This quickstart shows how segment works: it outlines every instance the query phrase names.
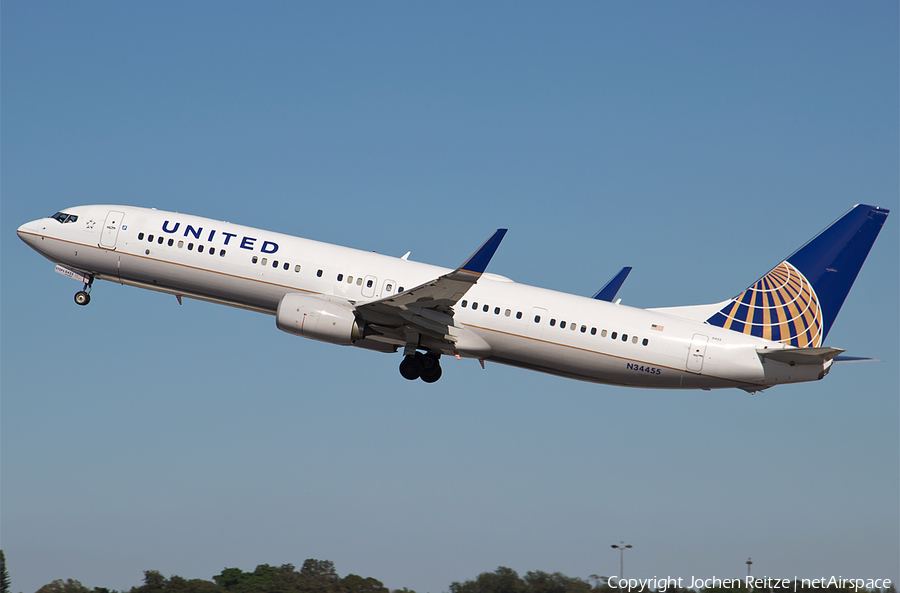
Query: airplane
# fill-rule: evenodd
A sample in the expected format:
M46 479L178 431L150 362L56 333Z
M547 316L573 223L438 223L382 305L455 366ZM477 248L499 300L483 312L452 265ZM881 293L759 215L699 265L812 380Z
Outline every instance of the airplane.
M513 366L589 382L641 388L704 389L739 388L751 394L776 385L821 380L836 362L862 359L842 356L843 350L823 345L842 305L890 211L861 203L855 206L737 296L714 304L642 309L611 302L631 268L624 268L592 298L524 285L485 270L507 231L499 228L468 260L453 270L388 256L185 214L121 205L92 205L69 208L18 227L18 237L56 266L55 271L84 284L74 297L77 305L89 304L93 282L98 279L175 295L180 304L185 297L274 315L277 329L305 338L386 353L404 352L398 371L405 379L433 383L442 376L441 357L468 358Z

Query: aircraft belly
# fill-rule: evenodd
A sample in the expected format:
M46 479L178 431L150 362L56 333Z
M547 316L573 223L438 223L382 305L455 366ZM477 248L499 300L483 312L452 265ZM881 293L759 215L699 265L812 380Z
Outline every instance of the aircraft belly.
M109 280L203 300L207 300L274 314L280 299L289 289L285 287L259 282L232 274L155 259L131 255L122 253L118 276Z
M492 355L486 360L592 382L620 385L665 388L681 388L683 372L677 370L626 357L591 350L583 346L561 344L514 334L481 329L478 333L491 345Z

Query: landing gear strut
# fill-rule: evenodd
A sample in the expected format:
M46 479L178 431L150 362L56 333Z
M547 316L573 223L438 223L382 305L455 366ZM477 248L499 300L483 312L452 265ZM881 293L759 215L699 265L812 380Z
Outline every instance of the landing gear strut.
M440 379L442 372L439 359L440 354L415 352L415 354L405 356L399 367L400 372L403 377L409 380L413 380L420 378L427 383L432 383Z
M76 293L74 297L76 304L83 306L89 304L91 298L90 295L93 278L91 277L88 282L84 283L84 289Z

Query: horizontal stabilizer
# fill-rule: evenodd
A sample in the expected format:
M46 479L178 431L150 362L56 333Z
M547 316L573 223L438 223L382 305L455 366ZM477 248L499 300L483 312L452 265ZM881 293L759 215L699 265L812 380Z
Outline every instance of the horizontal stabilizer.
M842 356L838 356L834 358L834 363L848 363L871 362L884 362L882 360L866 357Z
M592 298L598 300L609 302L612 302L627 277L633 268L629 266L621 269L618 274L606 283Z
M761 358L792 365L797 364L815 364L819 365L835 358L845 351L841 349L828 347L818 347L816 348L789 348L772 350L766 349L758 349L757 352Z

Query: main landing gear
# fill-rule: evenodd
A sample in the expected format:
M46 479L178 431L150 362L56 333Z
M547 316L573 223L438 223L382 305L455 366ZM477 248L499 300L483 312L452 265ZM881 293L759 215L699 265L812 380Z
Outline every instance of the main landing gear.
M415 352L415 354L405 356L399 367L400 372L403 377L409 380L414 380L420 378L427 383L432 383L440 379L442 372L439 359L440 354Z
M84 289L80 291L75 294L74 299L77 304L81 306L85 306L89 303L91 298L90 295L93 278L90 278L89 281L84 284Z

